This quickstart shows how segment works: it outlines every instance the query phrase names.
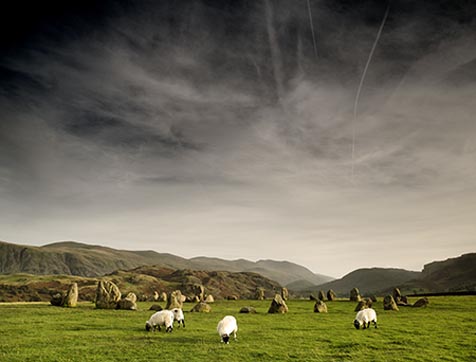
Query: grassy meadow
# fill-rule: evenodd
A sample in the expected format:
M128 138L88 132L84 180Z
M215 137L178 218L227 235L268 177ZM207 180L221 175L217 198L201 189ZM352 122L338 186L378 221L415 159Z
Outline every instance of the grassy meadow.
M153 312L148 310L152 303L139 303L139 311L105 310L96 310L92 303L83 303L73 309L54 307L44 303L0 303L0 361L16 362L39 361L148 361L154 360L175 361L407 361L476 361L476 296L461 297L430 297L430 305L425 308L402 308L398 311L384 311L380 301L374 304L378 317L379 329L357 330L352 325L355 303L346 301L327 302L329 312L325 314L313 313L313 301L299 300L288 301L289 313L282 315L266 314L271 301L218 301L213 304L211 313L190 313L191 303L184 306L186 328L175 328L172 333L158 332L146 332L144 328L145 322ZM238 340L225 345L221 342L216 330L217 322L226 314L233 314L238 320ZM238 314L241 306L254 306L258 314Z

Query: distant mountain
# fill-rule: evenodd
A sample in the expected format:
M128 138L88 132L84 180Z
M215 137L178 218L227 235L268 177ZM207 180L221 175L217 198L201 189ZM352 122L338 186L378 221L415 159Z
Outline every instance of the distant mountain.
M4 242L0 242L0 273L58 274L73 275L88 277L96 277L111 273L117 270L128 270L142 266L155 265L172 269L183 269L213 271L248 272L256 272L283 285L293 281L303 279L315 284L325 282L333 278L316 274L305 268L296 264L284 261L262 260L255 262L242 259L229 261L217 258L200 257L188 259L165 253L158 253L154 251L133 251L121 250L100 246L67 241L50 244L42 247L19 245Z
M364 268L353 271L340 279L316 286L313 288L304 290L307 292L314 292L318 290L322 290L326 293L328 289L333 289L336 294L341 297L348 296L351 289L355 287L359 289L360 293L363 295L375 294L387 288L397 286L409 280L418 278L421 274L420 272L408 271L403 269L377 268Z
M286 286L296 294L305 295L321 290L325 292L332 288L340 297L347 297L352 288L357 287L363 296L372 294L383 295L391 292L393 288L398 287L405 294L414 294L432 292L476 291L476 252L441 261L436 261L425 265L422 272L418 272L392 268L365 268L356 270L337 280L322 284L310 286L306 281L296 281Z
M282 285L286 285L294 281L301 280L305 280L311 283L316 284L324 283L334 279L328 276L313 273L308 269L302 266L286 261L262 260L255 262L253 262L242 259L232 261L228 261L220 259L204 257L198 257L190 259L196 269L211 270L219 270L242 271L258 273L273 280L279 281Z
M428 292L447 292L470 291L476 291L476 253L468 253L455 258L450 258L443 261L436 261L425 265L419 279L408 281L402 285L403 289L417 293Z

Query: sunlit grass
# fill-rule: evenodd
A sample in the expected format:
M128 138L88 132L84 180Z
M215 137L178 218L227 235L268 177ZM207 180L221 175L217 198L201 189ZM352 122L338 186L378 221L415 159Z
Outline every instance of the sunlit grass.
M159 332L149 333L144 330L145 322L153 312L147 310L152 303L139 303L139 311L95 310L93 303L83 303L72 309L53 307L46 304L0 304L0 361L149 361L158 359L172 361L470 361L476 360L475 346L476 342L476 297L433 297L428 308L401 308L399 312L384 311L381 302L373 306L377 310L379 329L355 330L352 325L355 303L343 301L327 302L329 313L323 314L313 313L313 301L288 301L289 313L284 315L271 315L266 313L271 301L219 301L213 304L212 312L200 314L188 312L193 305L185 304L186 329L176 327L172 333ZM216 330L216 324L226 314L234 314L239 324L238 341L231 341L229 345L222 344ZM239 314L240 307L249 305L257 308L258 314Z

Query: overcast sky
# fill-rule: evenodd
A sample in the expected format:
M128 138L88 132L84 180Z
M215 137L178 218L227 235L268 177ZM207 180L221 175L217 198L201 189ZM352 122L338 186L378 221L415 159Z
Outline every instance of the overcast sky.
M357 268L377 266L421 270L425 263L476 251L476 5L470 1L393 0L363 81L363 73L388 6L385 1L312 0L200 1L71 1L59 5L49 1L25 10L27 2L19 0L2 12L0 70L0 240L35 246L66 239L130 250L148 249L184 256L287 260L306 266L314 272L339 277Z

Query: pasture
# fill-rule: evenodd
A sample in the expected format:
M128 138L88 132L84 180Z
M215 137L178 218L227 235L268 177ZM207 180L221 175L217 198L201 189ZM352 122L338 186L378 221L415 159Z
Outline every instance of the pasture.
M459 297L430 297L430 305L425 308L400 308L400 312L384 311L381 301L373 304L378 316L379 329L357 330L352 325L356 303L345 301L327 302L329 314L313 313L314 302L307 300L288 300L289 313L282 315L266 314L271 300L261 301L246 300L230 301L218 301L212 304L212 313L190 313L193 304L184 304L186 328L175 328L172 333L144 331L145 322L154 312L147 310L152 303L139 303L139 311L107 310L96 310L92 303L83 303L72 309L55 307L42 303L0 303L0 361L16 362L69 361L255 361L476 361L476 296ZM222 344L216 330L217 322L226 314L233 314L239 322L238 340L226 345ZM241 306L254 306L258 314L238 314Z

